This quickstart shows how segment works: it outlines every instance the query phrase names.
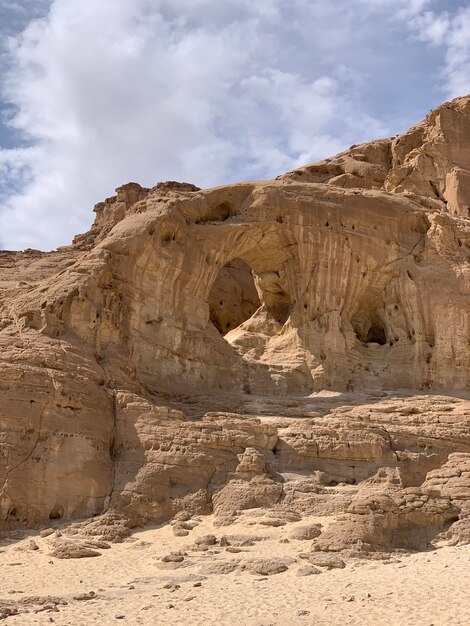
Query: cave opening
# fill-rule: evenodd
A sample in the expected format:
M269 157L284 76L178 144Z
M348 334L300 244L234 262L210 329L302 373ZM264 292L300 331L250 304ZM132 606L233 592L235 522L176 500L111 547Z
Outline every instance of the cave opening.
M387 342L386 334L384 328L376 325L371 327L368 331L365 343L375 343L381 345L385 345Z
M351 324L357 339L363 344L376 344L382 346L388 343L386 328L383 322L383 315L379 307L374 306L369 303L369 306L364 305L355 312L351 319Z
M210 320L217 330L223 336L239 326L245 321L250 318L261 305L261 302L255 284L253 273L249 265L240 258L235 258L220 269L217 277L210 291L208 300Z
M63 516L63 511L62 507L57 505L51 511L49 515L49 519L61 519Z

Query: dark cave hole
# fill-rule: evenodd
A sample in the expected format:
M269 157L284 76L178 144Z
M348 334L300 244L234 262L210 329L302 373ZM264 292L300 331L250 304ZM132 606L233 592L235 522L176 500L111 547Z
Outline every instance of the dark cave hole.
M357 339L363 344L376 344L382 346L387 344L388 342L387 334L382 319L382 315L373 308L369 306L370 307L363 307L354 314L351 319L351 324ZM394 337L390 337L390 341L392 341Z
M220 334L224 335L241 325L245 321L250 318L261 305L250 266L241 259L236 258L221 268L210 292L208 300L210 320Z
M381 345L386 345L387 341L385 330L379 326L372 326L369 330L366 337L366 343L375 343Z
M50 513L49 515L49 519L61 519L63 515L63 512L61 507L54 507Z

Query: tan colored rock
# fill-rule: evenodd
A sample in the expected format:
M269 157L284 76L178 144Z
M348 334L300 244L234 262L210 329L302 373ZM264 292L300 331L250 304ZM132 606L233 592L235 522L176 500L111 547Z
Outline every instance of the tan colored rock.
M213 535L203 535L195 540L195 544L198 545L214 546L217 542L217 538Z
M183 527L181 523L178 523L173 526L173 532L175 536L180 537L189 535L189 530L187 530Z
M321 533L321 528L320 524L310 524L297 527L289 534L290 539L305 541L308 540L312 540L318 537Z
M62 544L57 546L51 551L50 556L61 559L70 559L87 558L100 556L102 554L100 552L94 549L84 546L73 544Z
M297 570L297 576L302 577L313 575L317 575L321 573L321 570L312 565L309 565L301 567Z
M309 555L308 556L308 560L312 565L320 567L324 567L328 569L338 568L341 569L345 568L346 564L341 558L327 554L314 553Z
M348 189L384 189L391 192L406 194L427 208L434 207L468 219L468 177L470 170L470 151L468 145L468 138L470 131L470 98L466 96L444 104L431 112L426 119L405 133L394 138L377 140L367 144L353 146L348 150L330 159L302 167L279 177L279 179L326 184Z
M34 551L39 550L39 546L37 544L34 540L30 540L28 543L28 549Z
M183 561L184 561L184 555L182 554L176 553L172 553L161 557L161 561L164 563L179 563Z
M449 211L455 215L465 218L470 218L470 171L455 167L446 176L446 185L444 197L446 198Z
M254 559L246 561L243 568L252 574L267 576L278 574L287 571L289 565L284 560L272 558L273 559Z
M354 547L359 551L386 550L390 548L421 550L429 548L433 540L453 522L457 520L460 509L447 498L430 498L417 488L409 488L390 493L367 495L352 502L348 509L349 514L343 516L320 535L313 543L314 550L335 552Z
M453 544L464 543L470 543L470 453L454 453L449 455L447 462L442 466L428 473L425 481L422 486L422 491L432 497L441 497L448 498L460 508L459 520L454 524L450 528L444 536L446 539L450 539Z
M86 592L78 594L74 596L73 597L74 600L81 601L86 601L91 600L96 598L96 592L92 591L88 592Z
M194 527L185 525L194 516L215 512L219 526L233 524L242 517L260 528L290 535L289 525L309 515L329 522L314 541L317 550L421 548L440 537L459 542L470 538L467 458L470 453L470 228L469 223L470 96L444 104L404 135L353 147L335 157L294 170L272 181L256 181L203 190L187 183L166 182L147 190L131 182L97 207L93 228L56 252L0 252L0 528L4 531L86 518L54 547L58 555L98 550L83 544L83 534L121 541L131 529L148 522L159 523L175 517L175 541Z

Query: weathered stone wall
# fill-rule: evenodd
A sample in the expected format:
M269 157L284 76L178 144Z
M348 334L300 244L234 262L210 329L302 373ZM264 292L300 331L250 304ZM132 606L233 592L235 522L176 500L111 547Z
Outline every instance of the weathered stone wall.
M417 488L454 453L469 454L466 397L470 383L470 233L468 183L470 168L470 97L443 105L403 136L354 147L336 157L293 171L277 179L203 190L188 184L164 183L147 190L134 183L119 188L116 196L96 206L96 223L71 246L49 254L33 251L0 253L0 518L6 527L54 519L94 515L110 508L135 520L161 520L183 507L227 513L235 506L269 506L284 500L290 506L344 511L355 521L359 510L349 498L328 499L329 483L346 482L358 486L386 468L399 471L399 479L386 472L379 489ZM355 405L386 388L387 393L446 393L463 409L455 420L439 400L429 400L423 420L421 403L402 415L399 400L384 427L369 410L330 414L344 404ZM451 494L443 510L431 503L416 524L432 518L433 529L456 517ZM407 528L407 509L397 495L386 522L389 529ZM316 493L297 503L289 471L309 476L306 493ZM324 409L321 399L305 409L305 397L324 391L345 399ZM268 405L281 422L263 419ZM368 537L381 535L373 524Z

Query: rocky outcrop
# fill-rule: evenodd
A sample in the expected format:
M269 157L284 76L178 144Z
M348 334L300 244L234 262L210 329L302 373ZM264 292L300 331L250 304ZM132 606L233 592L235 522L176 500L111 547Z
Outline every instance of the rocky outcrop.
M332 158L299 168L279 177L280 180L298 180L325 184L348 189L380 189L395 193L401 193L426 207L445 211L463 218L470 217L468 196L470 152L468 141L468 118L470 114L469 97L463 97L444 104L431 112L426 119L402 135L365 144L353 146L348 150Z
M0 523L6 528L105 514L87 525L87 532L118 537L130 526L169 519L177 512L216 513L225 525L247 510L273 510L284 525L286 513L331 518L332 524L313 541L321 552L352 546L420 548L443 533L453 541L468 539L467 457L470 453L469 386L470 356L470 195L470 97L444 104L404 135L353 147L337 156L268 181L247 182L203 191L187 183L161 183L149 190L131 182L95 208L96 220L90 231L56 252L0 252Z

